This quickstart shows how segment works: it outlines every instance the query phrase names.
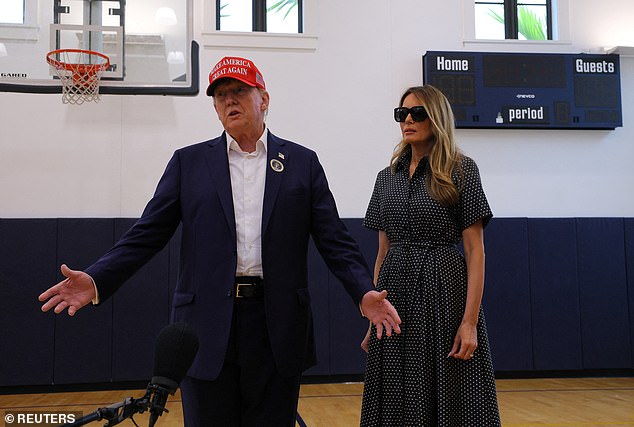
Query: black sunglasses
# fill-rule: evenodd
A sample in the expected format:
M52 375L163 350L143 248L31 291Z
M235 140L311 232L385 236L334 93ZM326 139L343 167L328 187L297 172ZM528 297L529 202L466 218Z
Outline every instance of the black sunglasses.
M398 122L405 122L407 117L407 116L411 114L412 120L416 122L421 122L427 119L429 116L424 106L415 106L411 108L403 107L398 107L394 109L394 119Z

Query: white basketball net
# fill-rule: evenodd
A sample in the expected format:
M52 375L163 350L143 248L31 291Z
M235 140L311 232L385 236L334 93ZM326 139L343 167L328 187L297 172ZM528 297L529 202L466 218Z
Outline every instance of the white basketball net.
M100 79L103 72L108 66L108 60L98 55L85 51L60 51L47 58L51 69L59 78L62 85L62 102L65 104L71 104L80 105L86 102L97 102L100 100L99 87Z

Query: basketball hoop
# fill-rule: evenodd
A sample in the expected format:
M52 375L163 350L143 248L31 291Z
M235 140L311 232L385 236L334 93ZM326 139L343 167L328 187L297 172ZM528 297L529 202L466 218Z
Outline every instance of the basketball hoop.
M101 75L110 65L109 57L99 52L76 49L61 49L52 51L47 54L46 59L51 68L59 78L62 84L62 102L79 105L85 102L98 102L100 98L99 91L99 86Z

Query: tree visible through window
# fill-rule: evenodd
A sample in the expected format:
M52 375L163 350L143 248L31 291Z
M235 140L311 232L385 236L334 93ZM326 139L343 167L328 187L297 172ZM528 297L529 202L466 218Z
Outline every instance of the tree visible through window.
M276 33L302 33L302 0L216 0L216 29L223 31L250 31Z
M553 39L552 22L552 0L516 0L494 1L481 1L475 0L475 26L477 39L510 39L533 40L549 40Z
M24 7L24 0L0 0L0 23L5 24L24 24L24 19L25 14Z

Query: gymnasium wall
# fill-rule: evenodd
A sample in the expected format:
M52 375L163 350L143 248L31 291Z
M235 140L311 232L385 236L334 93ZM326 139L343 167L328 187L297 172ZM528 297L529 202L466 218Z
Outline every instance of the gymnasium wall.
M495 370L498 374L514 376L549 375L577 375L634 371L634 218L610 218L494 218L485 231L487 251L484 305ZM53 283L61 278L55 267L63 261L75 265L86 265L106 249L133 223L133 219L8 219L0 220L0 280L3 296L0 300L0 340L3 344L3 360L0 364L0 388L9 387L143 381L151 377L154 343L161 328L167 324L178 265L178 235L113 297L100 306L83 308L74 318L40 313L36 299L45 283ZM311 245L309 253L309 280L319 364L305 372L307 377L361 375L365 365L365 354L358 346L367 329L367 320L361 318L354 304ZM346 224L360 246L368 262L372 264L377 248L375 233L364 228L359 219L346 219Z
M122 381L149 372L153 339L167 319L178 249L173 242L102 308L80 312L76 319L39 313L38 293L58 280L58 266L62 261L78 269L86 266L103 253L143 209L174 149L218 135L222 131L202 81L202 91L197 97L104 96L98 104L63 106L59 95L0 93L0 317L4 359L0 367L0 385ZM621 60L623 126L613 131L458 130L460 147L477 161L495 218L486 232L487 272L485 301L496 369L528 371L632 368L634 333L633 285L634 147L631 125L634 106L634 56L622 55ZM373 265L375 236L360 227L377 171L386 165L400 134L391 112L405 87L422 83L421 58L426 50L461 50L527 52L601 52L606 46L634 46L634 32L631 27L634 5L630 0L610 0L600 5L590 0L560 1L567 10L562 18L563 38L555 42L475 42L470 34L469 0L449 0L431 5L420 1L307 0L306 39L291 49L208 34L207 2L195 0L195 37L201 45L201 76L223 55L240 55L252 58L263 72L272 100L267 123L272 132L317 150L341 212ZM321 363L308 374L358 373L364 359L357 346L365 326L315 253L311 253L311 283ZM340 327L341 315L350 328Z
M634 46L634 34L629 17L634 16L634 3L628 0L611 0L600 5L591 0L558 1L567 5L567 16L562 17L563 40L546 42L476 42L467 34L470 21L465 11L471 0L449 0L430 4L416 0L378 1L306 0L306 39L293 40L293 48L269 47L255 38L221 37L208 33L208 1L195 0L194 38L201 44L201 74L204 78L215 62L225 55L243 55L252 58L263 72L271 95L268 127L280 136L302 143L318 151L343 218L363 217L377 172L386 165L399 137L399 129L391 113L405 87L422 83L422 55L428 50L526 51L539 52L601 52L604 47L617 45ZM204 90L196 97L104 95L98 104L63 105L58 94L0 93L0 218L107 217L139 217L174 149L216 136L222 131L210 101ZM613 131L461 130L457 133L460 146L479 163L486 192L496 217L626 217L634 214L634 198L628 197L634 181L632 133L630 129L634 104L634 56L621 56L623 126Z

